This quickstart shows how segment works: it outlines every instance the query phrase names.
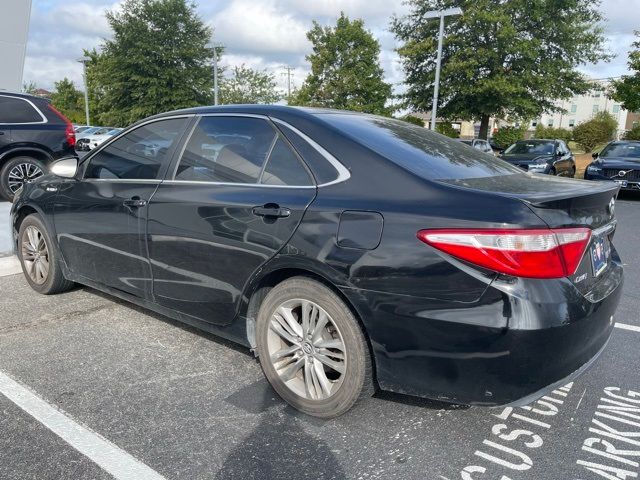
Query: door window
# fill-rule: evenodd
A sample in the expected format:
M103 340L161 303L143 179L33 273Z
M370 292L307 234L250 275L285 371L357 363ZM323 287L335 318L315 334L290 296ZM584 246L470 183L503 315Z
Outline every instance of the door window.
M175 174L175 180L251 184L258 183L265 163L277 138L275 129L264 120L258 118L211 116L202 118L194 130L188 142Z
M85 173L85 179L159 179L161 174L162 166L168 162L168 154L182 132L186 121L183 117L175 119L161 120L136 128L110 144L91 158Z

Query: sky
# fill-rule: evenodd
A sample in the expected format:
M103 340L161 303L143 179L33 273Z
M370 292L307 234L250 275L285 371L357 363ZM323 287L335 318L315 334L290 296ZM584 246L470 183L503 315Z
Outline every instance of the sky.
M305 35L311 27L313 19L323 24L334 24L341 11L353 18L363 18L366 26L381 43L381 61L387 81L393 84L396 91L402 91L403 74L395 49L397 45L393 35L388 31L391 16L406 14L408 7L401 0L199 0L198 13L203 20L214 28L215 41L225 46L222 65L242 64L274 73L281 89L286 87L285 65L293 67L293 85L300 86L308 72L308 63L305 58L312 48ZM113 0L32 0L32 11L24 74L24 82L34 81L39 87L51 89L55 81L68 77L82 87L82 66L77 61L83 50L97 47L111 34L104 12L118 8L120 1ZM579 69L593 78L615 77L627 73L627 53L633 40L633 31L640 27L640 0L602 0L600 7L607 21L604 25L609 50L617 56L609 62L583 66Z

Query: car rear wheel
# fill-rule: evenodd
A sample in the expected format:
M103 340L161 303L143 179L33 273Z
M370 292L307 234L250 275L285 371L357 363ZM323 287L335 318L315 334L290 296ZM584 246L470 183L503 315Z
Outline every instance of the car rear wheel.
M25 277L30 286L36 291L45 295L63 292L72 288L74 284L66 279L63 274L57 252L43 222L37 214L33 214L26 217L20 226L18 238L18 254Z
M4 165L0 171L0 195L11 202L15 194L25 183L31 182L44 174L46 170L45 166L39 161L31 157L22 156L11 159Z
M553 176L557 175L557 173L555 167L552 167L549 171L549 175L555 175Z
M309 415L324 418L336 417L348 411L360 398L372 395L374 391L371 360L367 344L359 324L351 311L335 293L320 282L304 277L296 277L285 281L275 287L267 294L259 310L256 331L257 349L261 365L267 379L282 398L295 408Z

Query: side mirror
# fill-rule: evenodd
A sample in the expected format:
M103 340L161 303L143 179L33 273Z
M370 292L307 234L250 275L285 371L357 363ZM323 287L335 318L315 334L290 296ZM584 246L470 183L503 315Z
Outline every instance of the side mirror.
M59 160L53 163L50 169L51 173L59 177L66 178L75 178L78 170L78 159L74 157L67 157Z
M593 154L592 152L592 157L594 160L598 158L599 157L599 153L598 152L594 152Z

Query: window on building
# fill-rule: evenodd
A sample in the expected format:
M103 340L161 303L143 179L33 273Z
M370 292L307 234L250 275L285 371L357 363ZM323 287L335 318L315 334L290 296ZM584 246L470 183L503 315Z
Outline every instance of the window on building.
M612 108L612 112L615 113L619 113L621 107L619 106L621 105L614 104Z
M569 127L574 127L575 125L575 119L570 119L569 122Z
M577 111L577 106L576 104L572 104L571 109L571 113L576 113Z
M532 127L536 127L538 123L537 121L533 121L531 124Z
M599 111L599 105L595 104L593 106L593 113L598 113Z
M547 125L549 127L553 127L554 123L553 119L549 119L551 120L548 120Z

